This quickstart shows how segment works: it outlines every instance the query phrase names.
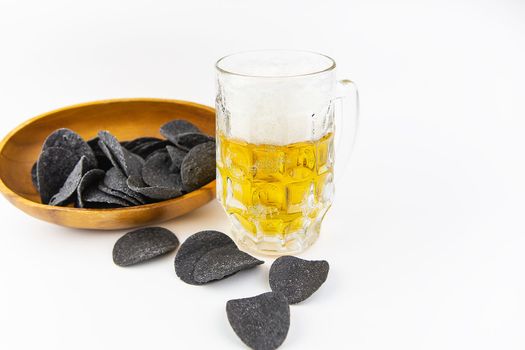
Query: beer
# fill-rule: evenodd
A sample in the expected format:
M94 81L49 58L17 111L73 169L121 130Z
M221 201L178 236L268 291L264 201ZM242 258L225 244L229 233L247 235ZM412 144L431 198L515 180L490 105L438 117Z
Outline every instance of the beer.
M330 206L333 193L333 133L330 132L317 140L292 143L284 145L256 144L228 137L219 133L217 140L217 184L218 197L225 209L232 219L236 230L252 236L254 241L261 240L285 243L298 238L303 240L311 230L318 230L323 217Z

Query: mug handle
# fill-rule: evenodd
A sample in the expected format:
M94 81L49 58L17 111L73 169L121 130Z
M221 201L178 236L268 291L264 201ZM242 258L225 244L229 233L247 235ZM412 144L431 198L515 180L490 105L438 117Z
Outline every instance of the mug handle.
M335 150L337 159L335 173L335 182L338 183L343 176L348 166L350 158L356 142L357 134L359 123L359 94L357 86L352 80L346 79L342 79L337 82L337 94L336 101L339 102L340 108L339 113L336 113L337 118L336 125L336 136L337 134L337 126L340 126L341 132L336 138ZM355 118L351 118L353 114ZM352 103L354 106L352 109Z

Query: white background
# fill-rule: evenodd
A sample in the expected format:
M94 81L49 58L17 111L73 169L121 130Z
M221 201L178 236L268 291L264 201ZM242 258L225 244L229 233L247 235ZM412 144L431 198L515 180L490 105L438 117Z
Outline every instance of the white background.
M336 201L325 221L320 240L301 257L328 260L332 267L326 284L308 301L291 307L291 328L282 349L525 349L525 92L525 4L522 0L326 1L264 0L194 1L40 1L0 0L0 132L3 136L24 120L52 109L79 102L118 97L167 97L214 104L214 61L222 55L241 50L261 48L293 48L320 51L337 59L340 77L349 77L359 83L362 100L362 122L358 144L344 182L338 185ZM188 286L175 277L172 255L132 268L119 268L111 262L112 245L124 232L89 232L57 227L31 218L0 199L0 349L234 349L244 347L228 325L224 306L228 299L251 296L268 290L267 275L271 260L262 267L207 286ZM182 239L206 227L228 231L228 221L215 201L186 216L164 224Z

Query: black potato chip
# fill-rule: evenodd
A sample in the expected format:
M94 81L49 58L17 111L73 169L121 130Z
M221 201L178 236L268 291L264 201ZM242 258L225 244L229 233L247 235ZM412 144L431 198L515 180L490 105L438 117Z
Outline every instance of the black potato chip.
M236 246L229 245L215 248L203 255L195 265L193 276L196 283L206 283L222 279L230 276L240 271L250 269L256 266L264 263L264 261L259 260L248 254L239 250Z
M100 139L99 138L98 143L99 147L102 151L111 164L110 168L113 167L119 168L120 172L124 172L124 171L120 165L116 158L105 143ZM124 157L123 152L122 153L122 157Z
M83 198L85 190L92 187L97 187L97 183L104 178L105 172L100 169L92 169L85 173L82 178L77 189L77 201L76 205L81 208L85 207L84 206Z
M97 134L100 140L99 145L102 150L110 160L113 165L118 168L127 176L136 175L136 176L140 175L141 170L143 163L143 159L124 148L114 136L107 131L101 131Z
M92 149L97 161L97 168L106 171L112 167L112 164L110 160L106 155L99 144L100 138L96 137L87 141L87 142L91 149Z
M170 156L166 153L162 152L163 153L158 153L148 159L145 163L142 170L142 176L143 180L147 185L172 188L182 191L182 181L179 173L174 173L170 170L172 163Z
M207 142L196 146L190 150L183 160L181 167L181 177L184 188L186 191L190 192L206 184L215 179L216 175L215 171L216 167L215 158L215 142Z
M136 154L145 159L151 154L160 149L164 149L166 145L171 144L170 142L165 140L160 140L162 141L152 141L141 145L132 150L132 152Z
M127 186L132 190L148 198L156 200L166 200L174 198L181 196L184 193L179 189L170 188L157 186L149 186L143 182L141 178L137 176L130 176L127 180Z
M37 162L37 176L40 196L43 204L48 204L53 195L59 192L60 189L74 168L80 158L76 156L73 152L68 149L60 147L47 147L42 152Z
M196 132L190 132L186 133L179 134L175 136L175 144L180 148L187 151L200 144L216 140L214 138L204 134Z
M79 185L82 177L89 169L90 164L85 156L82 156L73 169L58 192L49 200L49 205L60 206L66 205L76 200L76 192Z
M178 134L192 132L201 132L195 125L185 120L177 119L166 123L160 127L160 133L167 139L173 143L176 143L175 138Z
M126 168L127 170L126 175L129 176L140 176L144 163L144 159L142 159L139 155L132 153L124 148L124 154L126 161Z
M308 298L326 281L329 270L329 264L325 261L310 261L291 256L282 256L275 260L270 269L269 280L272 291L281 292L287 299L290 304L298 303Z
M179 245L179 239L170 231L161 227L147 227L128 232L115 243L113 250L113 260L115 264L123 267L132 265L152 259L175 250Z
M195 281L194 278L194 274L195 266L204 255L215 248L229 246L236 246L232 239L223 233L218 231L208 230L210 231L202 231L194 234L184 241L179 250L175 259L175 270L178 277L186 283L195 285L202 284Z
M167 153L167 149L166 148L162 148L154 151L145 158L145 162L146 161L152 157L160 153Z
M83 191L82 201L84 208L109 208L128 207L132 205L131 203L122 199L106 193L99 190L97 186L91 186Z
M133 206L141 205L143 203L141 203L134 198L125 194L125 193L112 189L106 186L103 181L102 181L98 183L97 188L101 191L113 196L121 199L124 200Z
M258 350L273 350L278 348L285 340L290 326L290 312L287 300L283 294L274 292L267 292L254 297L231 300L227 302L226 307L227 316L230 324L237 335L248 347Z
M67 149L73 153L77 158L77 162L81 156L86 156L87 165L91 168L97 167L97 161L95 155L93 151L86 141L83 140L78 134L71 130L66 128L62 128L56 130L47 137L42 147L42 151L50 147L59 147Z
M182 162L187 153L187 152L181 149L171 145L167 145L166 148L168 154L171 159L171 163L170 170L173 172L180 172L180 167L181 169Z
M139 137L128 142L124 147L134 153L133 149L146 143L153 141L162 141L161 139L154 137Z
M127 179L125 175L116 167L111 167L106 173L103 181L105 185L109 188L123 193L128 196L133 198L142 204L146 204L147 200L144 196L137 192L129 188L127 184Z

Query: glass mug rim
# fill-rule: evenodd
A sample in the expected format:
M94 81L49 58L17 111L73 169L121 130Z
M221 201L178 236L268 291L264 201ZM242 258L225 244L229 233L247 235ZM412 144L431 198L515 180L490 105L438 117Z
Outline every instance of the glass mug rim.
M222 74L247 78L275 79L292 78L312 76L321 74L335 70L336 66L336 63L334 59L324 54L318 52L305 50L270 49L262 49L258 50L247 50L234 53L221 57L215 64L216 70ZM239 58L240 56L254 54L256 55L265 53L298 54L325 59L324 60L328 63L321 68L313 69L304 73L296 74L250 74L239 72L234 69L229 69L224 67L225 62L230 59Z

